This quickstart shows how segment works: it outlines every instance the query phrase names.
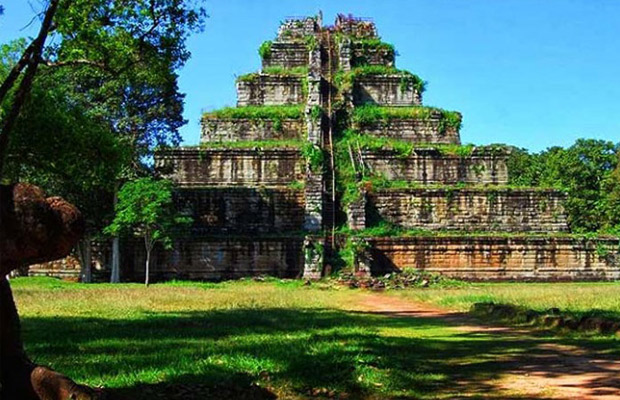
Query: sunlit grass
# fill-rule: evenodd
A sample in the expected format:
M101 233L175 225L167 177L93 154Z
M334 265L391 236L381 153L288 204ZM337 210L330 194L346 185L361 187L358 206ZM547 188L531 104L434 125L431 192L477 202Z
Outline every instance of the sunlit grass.
M219 283L172 282L145 287L140 284L76 284L45 278L24 278L11 281L23 323L24 340L29 353L37 362L49 365L84 383L114 388L133 399L174 398L269 398L268 393L283 398L404 398L439 399L473 395L482 398L522 398L494 384L510 369L497 364L497 360L526 356L541 342L576 343L617 350L617 340L609 337L570 338L549 336L499 337L493 334L463 332L447 321L435 318L395 318L361 311L367 291L336 289L327 284L305 286L303 282L272 279L262 282L247 280ZM463 288L415 289L397 294L461 309L486 296L524 296L521 285L467 285ZM558 302L567 286L535 285L528 301ZM598 290L606 296L617 292L618 285L578 285L584 308L590 292ZM209 390L207 394L188 395L187 391ZM225 396L222 387L230 388Z
M595 312L620 318L620 282L581 282L575 283L558 282L554 283L482 283L470 284L460 287L438 288L430 288L422 290L409 290L395 293L400 296L407 298L430 302L461 311L468 311L473 303L489 302L509 304L540 311L556 308L568 313L581 314Z

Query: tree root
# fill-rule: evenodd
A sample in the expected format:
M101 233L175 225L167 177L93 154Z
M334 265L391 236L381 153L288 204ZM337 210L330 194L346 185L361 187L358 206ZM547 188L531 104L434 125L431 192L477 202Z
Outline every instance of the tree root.
M77 384L67 377L48 368L34 364L27 356L23 348L19 318L9 283L5 276L12 270L24 265L52 260L66 256L82 234L84 224L82 216L74 206L59 198L46 198L43 192L35 186L24 184L18 184L9 186L0 186L0 400L98 400L106 398L103 391Z

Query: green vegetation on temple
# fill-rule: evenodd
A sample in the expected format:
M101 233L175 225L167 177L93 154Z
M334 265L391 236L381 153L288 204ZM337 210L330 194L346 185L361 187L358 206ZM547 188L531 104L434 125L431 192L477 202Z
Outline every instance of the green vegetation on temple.
M391 67L379 65L366 65L362 66L356 67L349 71L339 71L334 77L334 84L342 90L351 90L355 81L366 77L388 75L392 76L396 75L400 76L400 88L403 92L410 89L414 89L420 93L424 92L425 88L425 82L419 77L408 71L396 69L395 67Z
M323 168L324 168L325 154L324 150L320 147L309 142L305 142L304 146L301 149L302 156L308 161L309 166L312 171L317 173L322 172Z
M392 120L404 119L429 120L439 116L439 132L443 134L449 128L455 129L457 132L461 129L462 117L459 112L447 111L439 108L422 106L402 107L387 107L371 105L363 105L353 109L351 120L358 126L370 126L380 122L386 123Z
M294 119L298 120L304 117L304 105L281 105L279 106L255 106L233 107L227 107L222 109L204 113L202 118L206 120L213 119L265 119L274 120Z
M301 156L306 159L311 169L316 172L321 172L324 166L324 161L325 157L324 150L318 146L304 140L286 139L274 139L270 140L246 141L235 141L207 142L201 143L198 147L206 150L211 149L258 149L262 150L267 149L291 149L289 148L299 149Z
M300 140L289 139L281 140L277 140L242 141L233 141L211 142L205 142L200 144L199 147L205 149L264 149L287 148L293 148L300 149L305 146L307 142Z
M386 61L393 62L395 58L396 52L392 44L384 42L377 38L367 38L363 39L357 39L353 41L353 47L356 51L354 50L352 64L355 65L364 65L368 64L368 54L375 52L380 54Z
M304 43L307 51L312 51L318 48L318 41L315 35L308 35L302 38L288 38L289 41L295 42ZM273 50L273 41L267 40L261 44L258 50L261 59L265 60L271 58Z
M504 193L513 191L544 192L557 191L557 189L546 187L541 187L521 186L505 184L474 184L462 182L454 184L435 183L433 184L424 184L419 182L395 179L389 179L379 174L375 173L362 177L358 183L359 186L370 192L380 190L392 190L417 189L427 191L444 191L448 197L460 192L483 192L489 195Z
M272 52L272 48L273 42L269 40L262 43L258 50L259 54L262 59L267 59L271 57Z
M271 66L262 69L261 72L254 72L242 75L236 78L238 82L253 82L260 78L261 75L267 75L287 77L307 77L308 73L308 67L304 66L295 67L291 68L285 68L281 66Z
M357 152L365 150L370 151L390 150L397 153L398 157L407 158L415 154L416 149L433 149L437 151L443 156L454 156L466 158L472 156L473 152L503 155L508 153L508 147L501 145L475 146L471 144L464 145L444 144L421 144L395 139L361 134L355 130L347 129L335 143L335 155L336 173L338 190L341 195L342 204L349 204L359 199L361 195L361 187L366 190L395 189L415 189L419 188L432 189L445 189L449 191L460 190L468 188L486 191L490 193L501 190L518 189L523 189L526 185L478 185L474 186L463 183L454 185L425 185L417 182L389 179L353 161ZM540 186L539 190L548 190Z
M357 131L350 129L346 129L339 141L339 145L356 149L373 151L388 150L396 152L399 157L407 158L415 154L416 150L427 149L433 149L445 156L453 156L468 157L472 155L475 151L480 154L508 154L509 147L504 145L496 145L476 146L472 144L461 145L453 144L432 144L416 143L398 139L374 136L366 134L362 134Z
M382 51L394 54L395 50L393 44L384 42L378 38L363 38L359 39L355 39L352 44L357 48L361 49L363 52L372 51Z
M594 240L606 237L594 233L584 234L564 232L523 232L491 231L474 231L442 230L408 229L383 221L372 226L359 230L354 230L345 226L339 228L335 233L358 238L404 237L474 237L479 238L483 237L500 238L530 239L534 240L539 239L567 238L585 240ZM614 236L608 236L609 239L618 239Z

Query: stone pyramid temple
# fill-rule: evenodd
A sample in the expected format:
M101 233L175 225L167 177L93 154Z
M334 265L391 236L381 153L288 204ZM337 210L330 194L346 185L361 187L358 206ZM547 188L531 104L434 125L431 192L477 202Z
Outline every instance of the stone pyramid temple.
M570 234L563 205L565 194L551 189L509 187L508 147L460 145L461 114L423 105L424 80L395 66L395 48L381 40L372 21L339 14L333 26L324 26L320 16L288 19L281 24L276 38L261 45L262 71L241 76L236 80L237 106L211 112L203 115L201 145L164 150L156 155L157 170L175 182L177 208L194 218L192 230L178 239L172 250L159 250L152 273L159 278L222 279L256 275L316 278L335 271L348 269L359 274L380 274L405 268L416 268L460 278L482 280L620 279L616 239L584 239ZM143 265L138 245L132 257L136 271Z

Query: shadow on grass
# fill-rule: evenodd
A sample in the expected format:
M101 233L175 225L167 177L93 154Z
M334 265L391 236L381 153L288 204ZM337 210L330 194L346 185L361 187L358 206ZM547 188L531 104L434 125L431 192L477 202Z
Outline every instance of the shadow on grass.
M28 317L23 319L24 338L28 351L38 363L47 364L79 381L110 387L111 398L146 399L272 399L283 393L299 398L320 397L343 398L458 398L474 394L486 399L518 399L501 393L491 381L514 369L514 359L527 359L547 337L506 335L499 339L496 335L482 332L456 332L449 329L451 322L436 318L394 318L366 313L350 313L324 309L257 309L222 310L209 312L145 313L141 319L56 318Z

